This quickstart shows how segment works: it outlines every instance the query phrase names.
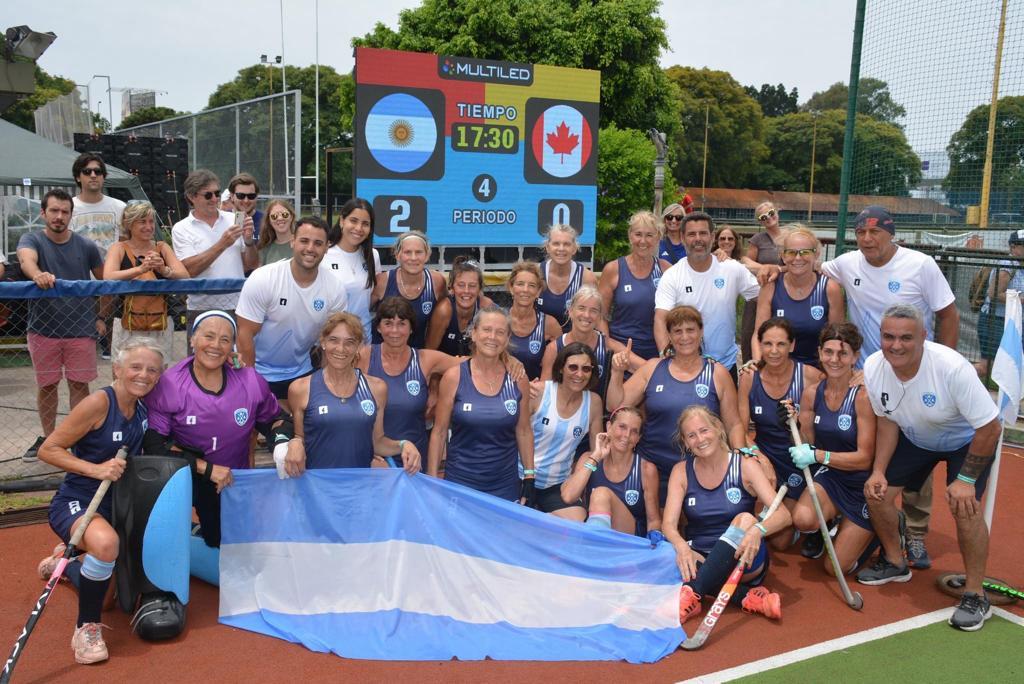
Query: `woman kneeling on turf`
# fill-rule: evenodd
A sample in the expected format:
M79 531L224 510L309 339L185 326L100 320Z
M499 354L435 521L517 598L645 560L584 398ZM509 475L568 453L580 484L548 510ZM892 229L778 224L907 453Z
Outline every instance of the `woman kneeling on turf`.
M117 481L125 471L125 462L115 457L120 448L125 447L129 455L137 455L141 449L147 414L140 400L154 388L160 376L164 361L159 343L147 338L131 338L123 344L113 364L114 384L94 392L77 405L40 447L39 459L68 472L49 508L49 525L63 541L39 566L40 576L49 579L102 480ZM89 664L107 660L108 651L101 632L101 611L119 549L119 537L111 525L112 495L108 490L77 549L85 553L80 563L76 561L66 566L65 575L79 590L78 616L72 643L77 663Z
M691 456L674 466L670 478L662 530L666 538L676 549L677 561L684 585L680 593L680 621L684 622L699 612L701 597L717 595L738 561L745 563L746 570L732 600L741 604L743 610L776 619L781 617L780 596L761 585L769 566L768 549L762 538L790 526L790 517L786 508L781 506L765 521L759 522L753 513L757 500L766 508L771 504L776 494L758 462L729 449L724 428L719 418L702 406L692 406L683 411L678 422L680 440Z

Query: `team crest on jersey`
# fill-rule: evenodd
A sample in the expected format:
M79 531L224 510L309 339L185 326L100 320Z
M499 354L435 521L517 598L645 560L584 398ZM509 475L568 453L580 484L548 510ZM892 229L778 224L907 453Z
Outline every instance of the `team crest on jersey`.
M802 476L795 473L793 473L788 476L787 482L788 486L792 488L798 487L802 484L803 480Z
M824 315L824 307L820 305L811 306L810 311L811 317L815 320L821 320Z
M529 345L529 349L530 353L535 355L539 353L541 349L541 342L538 340L530 340Z
M863 518L868 519L870 519L869 510L867 504L865 503L862 507L862 511L861 513Z
M421 310L424 315L430 315L433 307L433 302L428 301L424 301L421 305Z
M703 399L707 397L709 393L709 386L706 384L698 383L695 387L696 394L699 398Z
M632 489L630 489L625 491L625 500L628 506L632 506L636 504L639 500L639 491Z
M657 288L660 282L660 277L656 277L651 279L654 287Z
M922 400L925 406L930 408L935 406L937 399L936 394L929 392L927 392L922 395Z
M726 496L728 500L731 504L735 505L739 503L741 499L741 493L739 489L735 487L731 487L726 490Z
M142 421L142 430L144 431L148 429L148 419L144 418Z
M582 427L578 426L576 426L573 430L573 435L574 439L577 439L581 437L583 433L583 431Z
M509 399L504 401L504 406L506 410L510 415L515 416L518 411L518 402L513 399Z
M714 286L718 289L723 289L725 285L725 279L723 278L716 278L714 281Z
M631 284L628 284L624 285L623 290L624 292L628 293L632 291L632 286Z
M237 425L241 427L245 425L248 419L249 415L248 409L244 408L240 408L235 410L234 415L234 419Z
M901 285L900 281L890 280L888 283L888 288L891 293L896 293L900 291Z
M852 426L852 417L847 414L841 414L838 418L838 426L841 430L845 431L849 430Z
M407 392L412 396L416 396L420 393L421 387L420 383L415 380L411 380L406 382Z
M375 406L373 400L365 399L360 402L360 406L365 414L368 416L373 416L375 412Z
M319 312L323 310L325 306L325 300L318 298L313 300L313 307L316 312Z
M598 377L602 379L604 374L605 370L605 369L603 365L598 365L597 369L598 371Z

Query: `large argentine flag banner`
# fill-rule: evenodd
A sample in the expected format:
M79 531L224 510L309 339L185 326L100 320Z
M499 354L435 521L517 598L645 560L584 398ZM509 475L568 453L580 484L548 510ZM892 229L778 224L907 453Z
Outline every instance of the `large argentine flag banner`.
M646 540L563 520L420 474L411 477L396 469L310 470L297 479L279 480L273 471L239 471L222 496L220 622L299 643L313 650L354 658L396 660L500 659L511 660L621 660L651 663L673 652L684 638L678 617L679 575L670 544L652 549Z

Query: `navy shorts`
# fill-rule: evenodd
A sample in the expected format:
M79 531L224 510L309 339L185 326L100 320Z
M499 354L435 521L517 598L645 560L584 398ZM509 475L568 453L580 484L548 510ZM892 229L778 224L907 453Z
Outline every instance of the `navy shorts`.
M864 494L864 484L867 478L867 474L862 472L851 473L838 470L823 465L812 475L815 483L820 485L838 510L848 519L858 526L869 531L873 531Z
M86 513L91 497L85 499L78 497L73 494L58 492L51 501L48 513L48 520L51 528L65 544L70 540L74 523ZM112 498L108 495L98 508L97 514L107 520L111 520L112 512Z
M796 468L788 458L784 459L777 458L765 452L765 454L773 466L775 470L778 488L785 484L788 488L785 498L790 499L798 500L806 487L806 483L801 470Z
M545 513L551 513L555 511L576 506L582 507L582 501L577 500L576 502L567 504L562 500L561 493L561 484L545 488L535 488L535 503L534 508L539 511Z
M919 491L934 468L941 461L945 461L947 465L946 483L947 487L955 479L968 453L969 443L956 450L943 452L926 450L916 445L907 438L901 430L896 448L886 471L886 476L889 486L900 487L913 492ZM979 476L975 485L977 499L981 500L984 492L991 467L991 462Z
M283 380L268 382L269 388L274 396L280 400L287 400L289 387L292 383L301 378L312 374L313 370L310 371L294 378Z

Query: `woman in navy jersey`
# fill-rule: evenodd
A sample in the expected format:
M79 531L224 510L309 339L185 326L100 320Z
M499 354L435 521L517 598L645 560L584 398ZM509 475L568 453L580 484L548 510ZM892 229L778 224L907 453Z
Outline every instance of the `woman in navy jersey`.
M754 514L756 503L768 507L777 493L757 462L729 449L722 422L704 406L691 406L680 415L678 425L679 436L690 456L673 467L662 528L665 537L676 550L677 562L684 585L680 592L680 619L682 623L699 613L701 599L706 596L715 597L739 560L747 567L731 601L741 604L744 611L761 614L773 619L781 618L780 596L761 585L769 567L768 548L761 540L790 526L788 509L780 506L772 516L759 523Z
M621 352L625 353L628 358L628 370L634 371L644 364L644 359L627 349L625 345L610 338L598 329L604 314L603 303L599 291L594 286L584 285L576 292L569 304L570 327L568 331L555 339L546 349L543 357L541 379L546 380L551 379L551 371L558 352L566 345L572 342L581 342L593 350L597 359L598 384L595 391L603 398L607 386L612 355Z
M641 412L633 406L622 406L611 413L606 425L606 431L595 435L593 449L577 461L573 474L561 487L563 501L578 500L584 492L589 492L588 522L654 540L660 538L661 510L657 500L657 471L651 463L641 458L636 449L643 423Z
M664 209L662 216L662 222L664 234L659 243L657 256L673 265L686 256L686 250L682 240L682 221L687 213L682 205L674 202Z
M738 447L745 445L745 424L741 423L736 407L736 391L728 371L713 360L701 355L703 320L701 315L694 307L683 305L670 310L665 321L673 354L667 358L647 361L627 381L623 381L626 362L625 356L614 355L607 398L609 407L644 404L646 416L645 429L638 448L639 455L656 466L659 474L660 489L659 500L664 503L669 475L681 456L676 437L678 415L689 405L702 405L721 417L728 429L731 442Z
M782 277L762 287L757 302L755 330L765 321L773 317L785 318L793 328L795 346L791 357L802 363L818 367L818 341L821 330L828 322L836 323L846 319L842 288L838 282L814 271L821 245L813 232L799 224L793 224L784 231L780 253L787 269ZM756 339L752 343L752 358L756 361L762 357Z
M334 313L321 330L320 343L323 354L323 367L312 374L296 381L289 388L289 401L294 410L294 436L290 442L285 467L288 477L300 476L307 468L353 468L370 466L375 453L386 456L400 455L406 473L413 474L420 470L420 454L413 441L392 439L384 435L383 418L388 399L387 386L383 380L365 375L357 366L363 341L362 322L350 313Z
M573 259L579 248L577 240L578 233L573 227L563 224L557 224L550 227L544 243L544 248L548 257L541 265L545 286L537 300L538 309L556 319L565 331L569 330L568 306L571 300L580 287L586 285L597 286L597 277L592 271Z
M530 424L528 380L524 377L516 383L507 371L503 357L507 351L510 334L509 315L497 306L480 308L470 327L472 350L471 358L448 370L442 377L429 449L428 474L438 477L446 449L445 479L509 501L521 500L531 507L534 503L534 455L533 432ZM519 463L523 466L523 480L519 475Z
M633 352L645 360L654 358L659 355L653 332L654 318L654 296L663 271L671 267L671 262L656 257L658 233L655 215L647 210L633 214L629 221L628 238L632 249L629 254L605 265L601 275L599 288L606 311L612 311L609 329L610 337L624 344L631 338Z
M876 419L864 386L851 383L862 340L856 326L848 322L828 323L821 332L819 354L825 377L816 384L807 384L800 403L799 422L804 445L788 448L795 466L810 466L819 501L826 520L831 520L840 512L843 516L834 544L840 567L851 573L874 536L864 494L864 486L870 474L874 456ZM817 535L818 521L809 492L805 491L792 511L794 528ZM826 573L834 573L831 563L825 562Z
M745 453L761 453L770 463L760 462L772 482L786 483L788 489L784 504L791 512L806 486L801 472L794 466L789 454L792 439L788 424L780 418L780 402L787 400L799 405L805 387L818 382L822 376L816 369L793 359L791 353L795 342L792 328L786 319L772 318L761 324L757 331L757 339L762 356L757 370L740 375L738 395L738 411L741 424L746 426L752 421L755 427L755 437L746 436ZM795 540L787 533L769 540L775 548L786 548Z
M452 356L468 356L468 338L465 331L480 307L493 304L490 298L483 294L484 282L483 271L477 262L461 254L454 260L449 274L448 283L449 294L447 298L439 302L431 318L426 338L426 348L438 350Z
M378 274L372 300L377 301L390 296L400 296L406 299L412 306L417 318L416 330L410 343L413 347L424 348L430 320L438 303L447 298L447 289L445 281L441 274L426 267L430 256L429 242L425 235L419 231L413 230L400 235L395 242L393 249L398 266L390 271ZM381 342L375 333L373 334L374 342Z
M62 541L51 557L40 562L39 573L49 579L102 480L117 481L124 473L126 463L115 456L123 446L131 456L140 453L146 425L146 409L140 400L155 387L163 368L163 356L158 342L146 338L132 338L125 342L113 364L114 382L83 399L45 440L39 449L38 456L44 462L68 472L49 506L49 524ZM86 555L67 566L65 575L79 590L78 615L72 643L76 661L84 665L108 659L108 651L101 632L101 609L119 549L119 536L110 524L112 501L109 490L77 548Z
M536 307L537 298L544 287L544 282L539 266L532 262L521 262L513 266L507 286L512 298L512 305L509 311L511 323L511 333L509 353L523 364L529 381L537 380L541 374L543 354L547 343L560 335L562 331L559 322Z

